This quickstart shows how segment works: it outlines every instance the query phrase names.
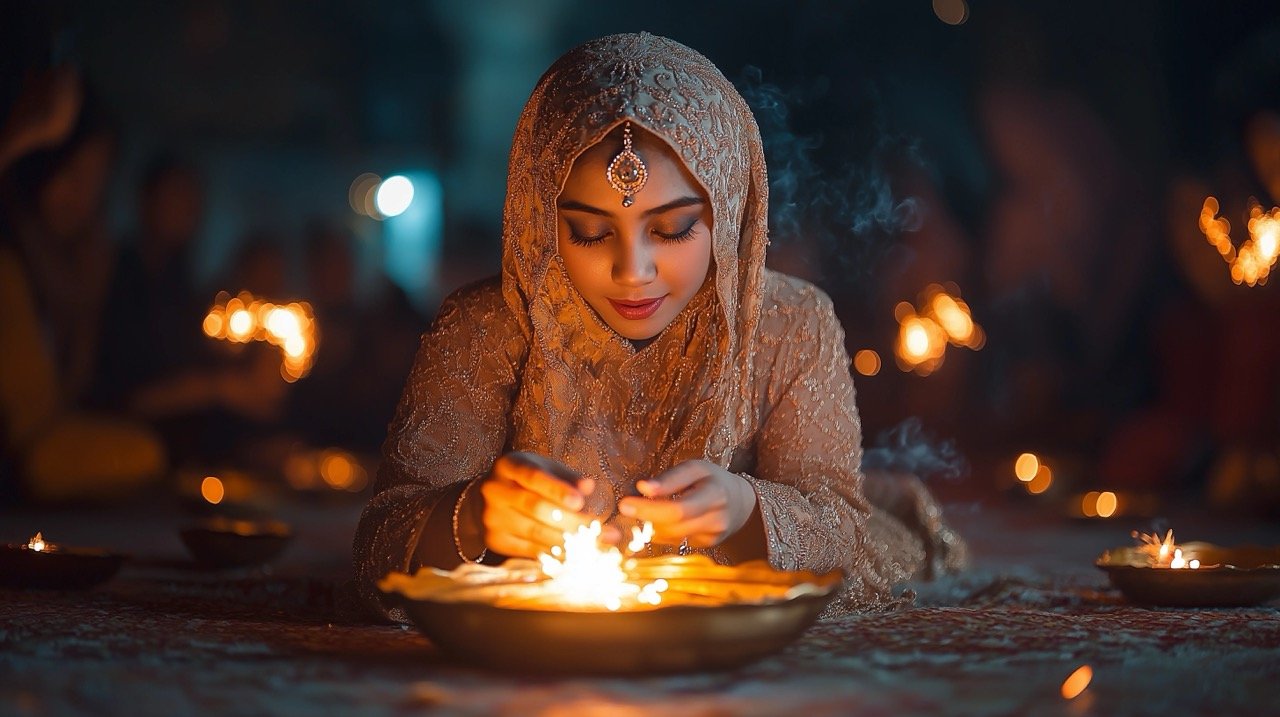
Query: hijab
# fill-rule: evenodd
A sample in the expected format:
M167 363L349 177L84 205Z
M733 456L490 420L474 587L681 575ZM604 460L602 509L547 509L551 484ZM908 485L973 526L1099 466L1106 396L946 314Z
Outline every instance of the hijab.
M544 453L591 477L606 479L615 491L629 492L635 481L656 474L685 459L704 458L725 466L750 424L753 339L760 319L767 229L767 178L759 129L745 100L706 57L675 41L646 33L610 35L581 45L561 57L539 80L520 117L513 140L503 226L502 295L527 342L528 352L514 403L512 449ZM575 290L557 253L557 198L577 156L625 122L645 129L669 145L705 193L712 207L712 266L705 284L676 318L646 348L638 349L608 326Z

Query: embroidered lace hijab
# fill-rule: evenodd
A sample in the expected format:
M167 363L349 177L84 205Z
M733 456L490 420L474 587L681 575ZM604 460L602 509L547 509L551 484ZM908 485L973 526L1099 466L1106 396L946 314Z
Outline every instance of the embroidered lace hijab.
M502 290L506 303L531 341L516 402L513 449L543 452L625 493L636 480L654 475L684 459L705 458L727 466L751 406L751 353L760 315L767 222L767 181L760 135L750 109L731 83L704 56L674 41L643 33L610 36L581 45L558 60L539 81L518 123L511 153L503 236ZM573 287L557 254L557 197L576 157L627 120L666 141L706 192L713 209L713 265L707 283L653 343L638 351L606 325Z

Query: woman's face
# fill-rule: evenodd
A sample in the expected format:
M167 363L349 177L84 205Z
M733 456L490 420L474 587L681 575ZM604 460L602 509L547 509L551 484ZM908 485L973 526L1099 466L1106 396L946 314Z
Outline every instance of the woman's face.
M610 185L605 174L609 163L622 147L618 130L582 153L574 163L558 200L558 249L571 281L590 306L621 336L634 341L645 341L656 336L681 312L703 284L711 263L712 210L707 197L667 144L639 128L633 130L634 149L648 168L648 180L629 207L622 206L622 195Z

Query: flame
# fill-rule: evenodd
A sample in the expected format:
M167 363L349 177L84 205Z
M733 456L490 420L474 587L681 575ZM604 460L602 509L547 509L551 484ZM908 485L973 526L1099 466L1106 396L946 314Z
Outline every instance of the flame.
M1067 700L1072 700L1079 696L1090 685L1093 675L1093 671L1090 665L1085 664L1078 668L1067 677L1062 684L1061 689L1062 697Z
M601 606L611 611L620 610L625 602L633 601L655 606L661 603L661 595L668 587L667 581L661 579L642 585L629 582L625 568L627 559L616 546L601 547L599 539L603 531L600 521L593 521L589 526L582 526L571 532L564 532L564 546L553 546L550 552L541 554L539 560L543 573L550 579L545 583L548 593L568 604L585 607ZM642 528L633 528L628 550L634 553L647 546L653 535L652 524L646 522Z
M1216 216L1220 210L1219 200L1209 195L1204 202L1199 220L1199 226L1209 243L1214 246L1229 266L1232 280L1236 285L1245 284L1251 287L1266 284L1270 272L1280 255L1280 207L1274 207L1269 211L1264 211L1255 199L1249 199L1249 218L1246 225L1250 237L1237 250L1230 237L1230 224L1227 219Z
M1139 547L1140 551L1146 553L1150 567L1176 569L1198 569L1202 566L1200 560L1184 558L1182 549L1175 544L1172 528L1166 534L1162 540L1158 533L1148 534L1135 531L1131 535L1142 543Z
M960 298L958 289L951 284L949 289L933 283L921 293L918 309L907 302L902 302L895 308L895 315L899 322L899 336L895 350L900 368L923 375L931 373L942 365L948 345L978 350L985 344L985 335L981 328L974 322L968 305Z
M247 292L231 298L224 292L219 294L214 305L204 318L202 328L208 337L240 343L263 341L280 348L282 353L281 375L287 381L292 382L307 375L310 370L318 343L316 323L309 304L297 302L279 305L257 299Z
M37 532L29 541L26 547L30 550L37 552L44 552L48 546L42 536L42 532Z

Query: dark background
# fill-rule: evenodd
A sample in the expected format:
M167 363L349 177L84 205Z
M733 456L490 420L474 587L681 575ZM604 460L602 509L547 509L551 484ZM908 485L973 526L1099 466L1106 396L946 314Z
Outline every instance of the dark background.
M440 299L459 284L496 271L507 153L516 117L538 76L559 54L581 41L612 32L644 30L673 37L710 57L753 103L766 139L774 194L774 265L817 282L833 296L848 332L850 352L874 348L885 362L878 375L857 378L868 443L912 415L934 439L925 452L947 456L947 440L968 460L970 481L990 489L1007 484L1011 458L1024 449L1057 455L1081 487L1203 491L1227 508L1255 508L1280 494L1280 469L1275 458L1280 393L1270 344L1277 325L1274 286L1238 287L1196 226L1204 196L1217 195L1240 243L1250 195L1266 210L1280 202L1266 152L1280 142L1280 7L1272 2L971 2L958 26L941 21L959 2L408 2L6 2L0 24L0 108L9 105L29 71L64 61L79 66L93 102L116 130L117 149L103 222L124 243L135 225L135 198L142 168L158 151L177 152L200 169L206 193L205 216L189 258L194 291L209 298L228 289L236 253L252 240L276 246L287 260L285 286L293 298L305 298L306 226L322 219L350 236L359 276L354 302L375 307L388 270L423 329ZM900 370L893 362L896 303L913 300L930 282L955 282L988 337L980 351L954 347L928 377ZM419 179L414 219L378 221L352 211L348 187L363 171ZM369 445L391 414L387 402L371 409L359 442Z

